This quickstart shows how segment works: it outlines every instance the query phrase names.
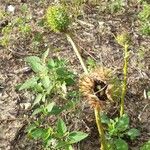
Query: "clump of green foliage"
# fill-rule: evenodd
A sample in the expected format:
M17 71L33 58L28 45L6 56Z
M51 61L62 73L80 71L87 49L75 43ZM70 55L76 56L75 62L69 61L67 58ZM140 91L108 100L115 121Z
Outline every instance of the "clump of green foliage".
M48 26L50 26L52 30L54 30L56 32L65 32L67 30L70 23L70 19L65 7L64 7L60 5L55 5L57 6L52 6L48 7L46 14L46 18L47 20Z
M150 36L150 4L146 3L148 2L143 2L143 8L139 14L138 16L139 16L141 26L140 30L142 34L149 36Z
M71 15L74 17L72 18L77 18L78 16L83 15L83 5L85 1L83 0L75 0L71 1L61 0L61 2L67 9L68 10L73 13Z
M140 148L140 150L149 150L150 148L150 139L149 141L143 144Z
M9 20L8 24L0 30L2 30L2 36L0 40L0 45L5 46L3 47L7 47L9 44L12 38L14 41L13 33L14 35L14 32L20 33L16 35L23 38L27 37L31 32L31 28L30 24L31 16L28 12L28 8L26 4L24 4L20 9L20 10L22 14L21 16L13 17L14 18L11 20L8 18L12 17L10 14L1 14L1 11L0 14L0 18L4 19Z
M71 31L67 31L70 23L70 19L69 18L66 10L64 6L58 5L59 6L55 5L57 6L50 6L47 10L46 16L47 18L47 22L50 28L56 32L62 32L66 35L67 39L70 43L71 44L74 51L79 60L82 67L87 74L87 69L85 64L80 54L79 50L77 46L74 42L73 37Z
M110 119L105 115L107 114L102 114L102 121L106 126L106 137L108 141L108 149L111 150L128 150L128 143L125 141L129 139L131 140L135 140L140 134L139 130L138 130L134 128L130 128L129 123L129 116L126 114L124 114L120 117L118 117L114 119Z
M33 102L32 107L33 112L32 113L31 120L26 131L27 131L29 137L38 140L42 141L44 149L50 149L59 150L64 149L69 150L73 149L72 144L76 143L87 137L87 134L80 131L69 131L65 122L62 116L66 113L75 110L77 104L79 101L78 91L69 91L69 87L75 83L75 75L67 69L65 61L58 59L51 59L47 60L47 55L48 57L49 49L42 55L42 59L36 56L28 56L25 60L29 65L35 74L34 76L28 79L20 86L19 90L29 90L36 96Z
M108 6L111 13L116 13L122 10L124 5L124 1L122 0L112 0L110 1Z

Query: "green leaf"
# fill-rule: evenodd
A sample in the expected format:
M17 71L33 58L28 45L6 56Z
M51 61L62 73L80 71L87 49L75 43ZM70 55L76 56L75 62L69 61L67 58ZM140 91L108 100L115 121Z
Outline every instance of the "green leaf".
M49 88L50 84L50 82L49 75L48 77L47 75L45 76L41 79L41 82L45 89L46 87L46 89Z
M43 108L41 107L36 109L35 109L33 113L32 114L33 117L35 115L38 114L43 111Z
M42 135L42 139L45 141L50 138L53 131L53 129L49 127L50 128L45 129L45 133Z
M68 140L69 138L69 143L72 144L76 143L84 139L88 136L88 134L78 131L74 131L70 133L69 132Z
M30 124L26 129L26 132L30 133L30 132L36 128L37 128L36 124L32 123L34 124Z
M65 123L62 119L59 119L57 123L57 129L56 127L57 133L61 136L63 136L67 131L67 127Z
M36 85L39 78L38 77L35 77L28 79L23 83L19 89L20 90L28 89L32 88Z
M40 128L36 128L36 129L30 132L30 135L33 137L31 138L37 139L41 139L44 133L44 130Z
M42 57L42 61L45 63L47 57L49 53L49 49L48 49L43 53Z
M59 115L64 109L57 106L54 106L51 112L49 113L52 115Z
M41 73L46 72L47 72L47 70L46 66L42 64L42 62L39 57L35 56L30 56L25 59L25 60L30 66L35 73L38 73L43 72Z
M57 149L63 148L69 145L70 145L70 143L65 141L58 141L58 144L56 146Z
M74 84L75 82L74 78L73 80L74 77L68 77L70 78L66 78L65 81L67 86L70 86Z
M44 90L42 86L42 83L41 82L37 84L34 86L35 91L38 93L42 93Z
M134 128L130 129L130 130L126 132L126 136L127 134L129 136L131 140L133 140L138 136L140 135L140 131L137 129Z
M150 139L148 142L144 143L142 147L141 146L140 150L150 150Z
M110 120L106 114L107 113L101 113L101 119L102 123L107 124L111 123L110 122Z
M127 114L124 114L123 116L119 118L116 124L116 129L117 127L118 131L122 131L121 132L126 130L129 126L129 118Z
M48 62L48 68L51 69L55 67L56 65L54 60L52 59L51 58Z
M41 100L43 95L40 93L36 96L36 100L35 98L33 105L34 106L37 104L39 104Z
M49 112L51 112L55 104L55 102L53 102L49 103L46 107L46 110Z
M116 149L114 150L128 150L128 144L126 143L127 142L121 139L116 139L114 142L114 143L116 147Z

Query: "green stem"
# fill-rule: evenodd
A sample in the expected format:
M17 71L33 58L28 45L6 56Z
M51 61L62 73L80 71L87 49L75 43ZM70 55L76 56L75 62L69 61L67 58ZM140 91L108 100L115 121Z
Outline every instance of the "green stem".
M124 77L122 88L121 101L120 115L121 117L124 113L124 104L125 98L127 87L127 77L128 63L128 56L129 58L128 54L129 56L128 51L128 46L129 45L125 44L124 49L124 65L123 69Z
M101 120L100 111L100 107L98 106L96 106L95 109L94 108L96 122L99 134L101 137L100 141L101 143L101 150L107 150L107 145L104 131L103 126Z
M68 40L71 44L75 53L78 58L85 73L88 74L88 71L84 62L82 58L76 45L74 42L72 37L71 34L67 33L66 34Z
M98 104L94 109L96 122L99 134L100 138L101 137L100 141L101 145L101 150L107 150L106 139L105 140L105 135L102 123L101 122L100 110L100 106ZM77 47L74 42L72 37L71 34L67 33L66 34L68 40L71 44L75 53L78 58L85 73L88 74L88 71L84 62L81 56Z

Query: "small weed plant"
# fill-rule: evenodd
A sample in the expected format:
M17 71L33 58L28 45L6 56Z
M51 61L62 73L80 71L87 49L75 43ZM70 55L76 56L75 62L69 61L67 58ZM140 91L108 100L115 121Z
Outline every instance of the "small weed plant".
M139 130L138 130L134 128L130 128L129 123L129 118L127 114L124 114L120 117L118 117L114 119L113 120L108 118L106 115L107 114L102 114L102 121L106 126L106 137L108 141L108 149L111 150L128 150L128 145L126 141L126 140L130 139L131 140L135 140L140 134Z
M111 13L116 13L121 11L122 9L123 11L124 4L124 0L112 0L110 1L108 6Z
M150 36L150 4L146 3L148 2L143 2L143 9L141 11L138 16L139 16L139 18L141 26L140 30L143 35L145 35Z
M66 124L61 116L66 112L72 109L74 110L76 106L77 102L79 102L78 96L78 92L74 91L67 91L68 87L74 84L74 80L75 76L72 72L68 71L63 60L57 59L54 60L52 59L45 61L49 51L48 50L42 55L42 59L36 56L27 57L25 61L29 64L35 74L32 78L28 79L20 86L19 90L31 90L35 95L35 99L32 106L33 112L31 118L32 118L27 129L28 136L33 139L42 141L43 145L45 149L59 150L63 149L68 150L73 150L72 144L76 143L82 140L87 137L87 134L80 131L71 131L68 129Z
M83 69L84 73L80 87L82 89L82 93L87 98L89 103L94 110L95 118L99 135L100 136L101 150L128 150L129 148L127 141L129 140L131 141L136 139L140 134L139 130L130 127L130 120L124 109L125 105L125 97L127 89L128 70L129 52L129 47L131 43L129 35L125 32L115 37L117 42L123 49L124 66L123 67L123 77L122 85L118 84L118 86L108 80L112 79L110 75L111 73L110 69L102 67L92 72L92 68L96 68L96 63L90 59L86 60L90 70L88 70L79 52L78 47L75 43L73 39L73 35L69 28L71 23L69 15L65 7L60 5L48 7L46 14L47 25L55 32L60 33L65 35L70 43ZM25 60L34 72L34 76L26 80L21 86L20 84L19 90L30 90L35 96L32 107L33 112L27 130L28 136L34 139L42 141L44 149L61 150L73 150L73 144L85 139L88 135L80 131L71 131L68 127L68 123L65 119L64 115L68 112L74 113L78 104L80 95L78 91L74 90L72 92L72 86L76 85L75 81L76 75L67 69L66 62L60 59L47 59L49 53L48 49L41 57L33 56L27 57ZM114 98L119 98L120 102L120 115L114 119L110 119L104 114L102 114L102 108L106 103L110 104L110 101L113 101L113 94L118 87L119 86L120 96ZM149 22L149 17L150 17L148 4L145 4L143 10L139 15L140 19L143 23ZM116 0L112 6L112 11L117 11L121 9L123 5L123 0ZM146 142L139 150L149 150L149 142Z
M4 19L9 20L7 25L5 26L1 29L0 28L2 35L2 37L0 39L0 45L5 47L9 46L11 40L14 40L13 34L16 32L20 33L19 34L19 37L26 38L31 32L30 19L31 21L31 15L26 12L28 12L28 8L26 4L24 4L20 9L20 10L22 14L21 16L14 17L12 21L9 17L9 14L5 13L2 18L1 16L0 18ZM0 15L2 16L1 13ZM10 17L12 17L11 15ZM17 35L18 37L18 34Z

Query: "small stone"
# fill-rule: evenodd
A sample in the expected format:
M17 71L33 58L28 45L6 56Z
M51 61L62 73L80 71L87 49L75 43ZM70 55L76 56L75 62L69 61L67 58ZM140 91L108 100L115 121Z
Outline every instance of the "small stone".
M14 13L15 9L16 8L12 5L8 5L7 7L7 11L13 13Z
M20 106L21 108L26 110L30 108L31 107L31 103L21 103Z

